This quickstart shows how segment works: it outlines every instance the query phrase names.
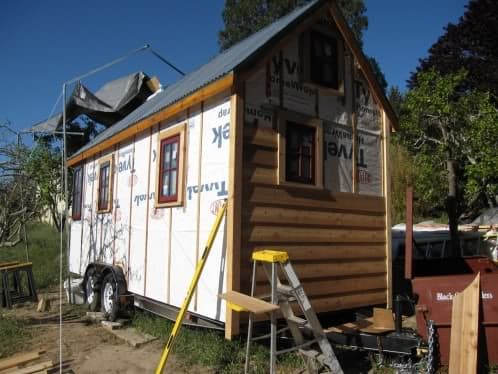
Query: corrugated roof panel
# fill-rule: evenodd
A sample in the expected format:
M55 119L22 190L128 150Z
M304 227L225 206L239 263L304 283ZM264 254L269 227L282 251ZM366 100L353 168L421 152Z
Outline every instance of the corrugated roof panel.
M76 156L97 144L108 139L144 119L164 109L201 88L233 71L246 62L257 52L274 39L281 35L285 30L310 12L325 0L313 0L304 6L297 9L223 52L204 65L162 91L131 113L125 118L104 131L72 156Z

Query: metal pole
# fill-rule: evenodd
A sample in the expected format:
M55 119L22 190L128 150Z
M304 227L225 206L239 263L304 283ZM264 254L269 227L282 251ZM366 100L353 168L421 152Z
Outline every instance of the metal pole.
M29 262L29 258L28 243L26 228L26 222L24 208L23 182L22 178L19 178L21 185L20 183L20 187L21 209L23 210L22 217L22 224L23 238L25 245L25 247L26 261ZM21 134L17 132L17 150L19 159L20 161L20 154ZM20 169L19 171L19 176L21 177L22 176L22 172Z
M66 250L67 272L69 303L73 305L72 289L71 285L70 262L70 223L68 211L69 198L68 193L68 179L67 156L67 145L66 122L66 82L63 85L63 152L63 161L64 183L64 228L66 232Z
M60 233L59 273L59 338L59 367L62 368L62 360L63 362L62 347L63 343L62 336L62 321L63 323L62 314L63 290L63 247L63 234L62 226L64 219L65 211L60 213L60 224L59 222ZM65 150L66 136L65 132L66 112L65 108L66 100L66 84L64 83L62 88L63 104L63 146L61 152L61 170L64 174L65 166ZM61 193L62 191L62 185L61 187ZM63 179L63 183L65 182Z
M406 190L406 216L405 239L405 279L412 279L413 275L413 187L409 186Z

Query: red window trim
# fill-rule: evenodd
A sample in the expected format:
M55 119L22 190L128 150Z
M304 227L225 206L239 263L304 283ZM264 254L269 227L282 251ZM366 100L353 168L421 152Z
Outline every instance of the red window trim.
M315 185L316 163L316 128L314 127L308 126L290 121L287 121L286 126L286 146L285 163L286 167L285 174L286 181L300 183L310 185ZM301 135L303 129L313 132L313 140L310 151L309 155L310 161L310 170L311 178L306 178L301 175L296 177L294 176L289 176L289 170L290 148L288 145L288 134L290 128L294 128L294 131L298 130ZM301 143L297 152L298 158L299 169L302 170L303 168L303 154L302 149L303 147Z
M177 134L170 137L162 139L160 142L160 150L158 188L158 203L166 203L177 202L178 200L179 177L180 159L182 157L181 146L181 141L180 134ZM163 165L164 153L163 151L164 145L173 144L177 142L177 159L176 168L171 168L167 169L167 172L171 173L172 171L176 171L176 184L175 195L166 196L162 195L164 175L165 169L163 169Z
M111 199L110 192L110 184L111 164L110 160L104 162L99 165L99 171L98 206L98 211L106 211L110 209L110 203ZM107 169L107 172L104 178L102 173L103 169ZM106 200L102 201L102 197L107 197ZM104 195L102 196L102 189L104 189ZM105 205L103 204L105 201ZM105 181L105 186L104 184Z
M73 221L81 220L82 212L83 185L83 166L80 165L74 169L73 189L72 202L72 217ZM75 213L75 207L79 207L77 213ZM77 201L76 196L80 197ZM78 191L78 196L77 194Z

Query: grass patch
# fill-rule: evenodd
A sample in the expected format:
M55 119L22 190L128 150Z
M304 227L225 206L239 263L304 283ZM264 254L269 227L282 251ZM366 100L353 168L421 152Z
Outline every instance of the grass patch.
M239 340L227 341L220 332L206 329L197 329L189 327L182 327L174 346L173 353L183 361L186 367L194 365L200 365L212 368L218 373L238 373L243 372L245 357L245 343ZM133 318L133 325L140 331L157 337L165 343L173 328L173 323L163 318L144 312L136 312ZM251 351L251 373L269 373L269 351L266 347L253 343ZM292 372L304 368L302 361L296 354L286 354L278 357L278 364L279 372L284 373Z
M27 328L19 321L9 318L4 317L0 314L0 359L11 355L24 349L31 336Z
M60 234L52 226L41 223L34 223L27 226L29 262L33 262L33 273L37 289L46 288L59 282L59 262L60 240ZM0 248L0 262L17 261L25 262L27 260L24 241L15 246L10 248ZM65 255L63 260L65 261Z

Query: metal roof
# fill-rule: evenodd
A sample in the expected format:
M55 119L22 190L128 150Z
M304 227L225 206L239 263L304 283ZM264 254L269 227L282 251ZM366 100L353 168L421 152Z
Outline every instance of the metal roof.
M96 145L106 140L146 118L162 110L210 83L251 62L260 50L279 37L290 27L298 22L316 9L325 0L314 0L295 10L226 50L198 69L187 75L177 82L169 86L146 102L122 120L105 130L75 153L72 157L76 156Z

